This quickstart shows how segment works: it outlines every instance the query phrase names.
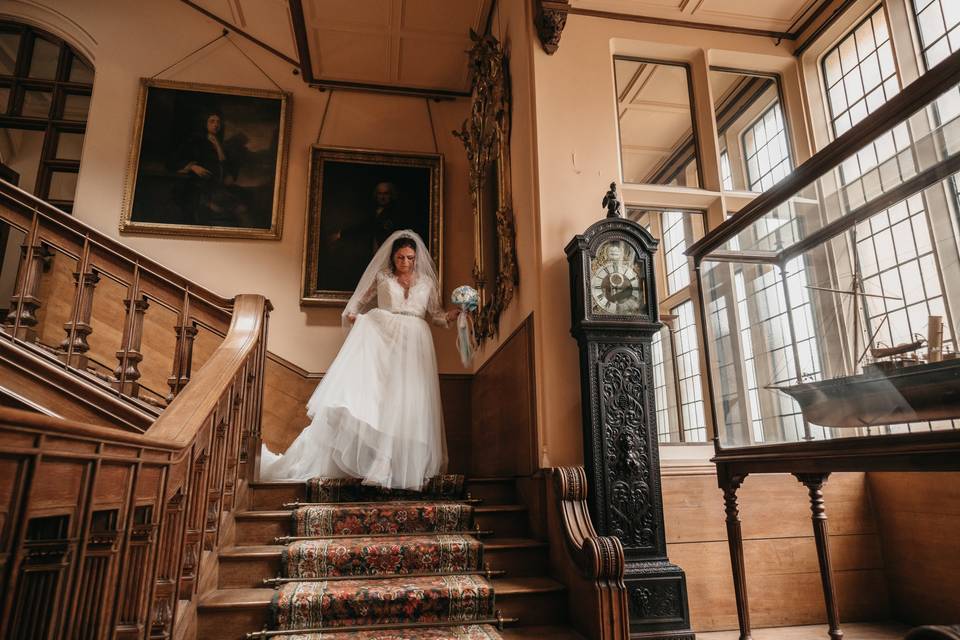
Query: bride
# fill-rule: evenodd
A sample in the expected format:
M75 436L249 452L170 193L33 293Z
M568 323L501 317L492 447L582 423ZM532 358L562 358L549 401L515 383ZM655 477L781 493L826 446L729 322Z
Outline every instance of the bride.
M281 456L262 446L260 480L306 480L317 476L362 478L364 483L389 488L420 489L425 480L442 472L447 462L436 358L431 333L425 317L444 327L460 312L441 308L438 281L431 258L421 238L411 230L398 231L385 240L366 269L341 318L346 326L353 325L343 346L306 406L311 422Z

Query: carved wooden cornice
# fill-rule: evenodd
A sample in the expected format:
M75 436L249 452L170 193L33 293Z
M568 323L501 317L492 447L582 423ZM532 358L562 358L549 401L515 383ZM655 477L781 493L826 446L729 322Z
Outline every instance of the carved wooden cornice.
M570 10L569 0L536 0L536 13L534 19L535 26L544 51L550 56L557 51L562 33Z

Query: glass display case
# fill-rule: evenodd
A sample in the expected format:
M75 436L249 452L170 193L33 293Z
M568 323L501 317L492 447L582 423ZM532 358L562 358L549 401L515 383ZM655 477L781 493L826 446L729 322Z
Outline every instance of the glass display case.
M790 473L807 489L831 639L842 637L828 541L826 482L831 473L843 471L960 471L960 359L957 354L960 313L960 193L957 174L960 170L960 50L867 115L784 179L688 248L697 276L699 313L715 429L715 464L725 506L727 533L741 638L751 637L745 565L737 491L750 474Z
M884 120L894 109L877 112L828 147L778 187L767 192L691 248L698 274L701 296L701 327L708 352L718 446L727 447L958 428L960 416L960 364L957 341L960 299L957 173L960 169L960 92L953 86L899 119Z

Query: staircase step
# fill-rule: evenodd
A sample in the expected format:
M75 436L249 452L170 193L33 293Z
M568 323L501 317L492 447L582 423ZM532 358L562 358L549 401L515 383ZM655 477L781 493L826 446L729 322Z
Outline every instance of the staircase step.
M270 603L275 591L268 588L247 588L245 589L221 589L215 590L202 597L198 605L197 638L215 638L219 640L244 640L247 633L265 628L270 619Z
M219 557L219 581L218 585L220 589L233 588L246 588L263 587L263 578L273 578L281 575L281 554L286 547L282 545L251 545L234 547L220 552Z
M464 475L446 474L429 478L420 490L390 489L362 484L362 480L358 478L314 478L306 482L307 501L328 503L361 502L380 502L396 500L427 500L438 499L455 500L464 498Z
M273 510L271 511L242 511L237 513L235 517L236 529L236 545L259 545L271 543L277 537L291 535L291 510Z
M299 501L304 501L306 497L306 490L304 482L255 482L250 484L251 498L250 504L252 510L274 510L281 509L284 504Z
M493 627L489 625L470 625L466 626L419 628L412 628L388 630L364 631L343 631L301 634L282 636L277 640L502 640L503 636Z
M483 531L492 531L495 538L503 537L510 538L524 537L528 534L529 528L527 516L527 508L522 505L511 504L507 505L484 505L474 507L474 521Z
M547 577L528 577L516 578L506 577L493 582L496 593L496 607L505 618L516 618L524 625L553 625L566 620L566 588L562 583Z
M546 542L525 538L492 538L484 542L483 557L484 564L494 571L504 571L507 577L525 577L543 575L548 574L549 556L549 547Z
M494 593L489 582L478 576L435 576L435 577L345 580L332 581L287 583L279 589L272 599L273 628L286 630L400 623L449 621L464 622L489 619L494 615Z
M342 576L384 576L410 574L470 572L483 569L483 545L474 537L462 535L422 535L396 538L388 537L372 538L368 537L297 541L283 549L281 563L284 577L319 579Z
M349 505L326 505L301 507L293 511L293 536L357 535L387 533L451 532L469 530L472 525L474 507L460 503L438 503L426 502L353 504Z
M467 478L465 482L465 491L473 498L483 499L484 504L512 504L517 503L516 477Z
M578 633L570 627L552 626L520 626L518 627L509 627L500 632L502 640L585 640L584 636Z

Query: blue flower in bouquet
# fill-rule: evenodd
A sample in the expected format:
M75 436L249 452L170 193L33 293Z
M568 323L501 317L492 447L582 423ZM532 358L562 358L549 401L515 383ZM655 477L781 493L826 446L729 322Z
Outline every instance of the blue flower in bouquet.
M456 288L451 295L451 302L465 311L473 311L477 309L479 302L478 292L474 288L467 285L463 285Z

